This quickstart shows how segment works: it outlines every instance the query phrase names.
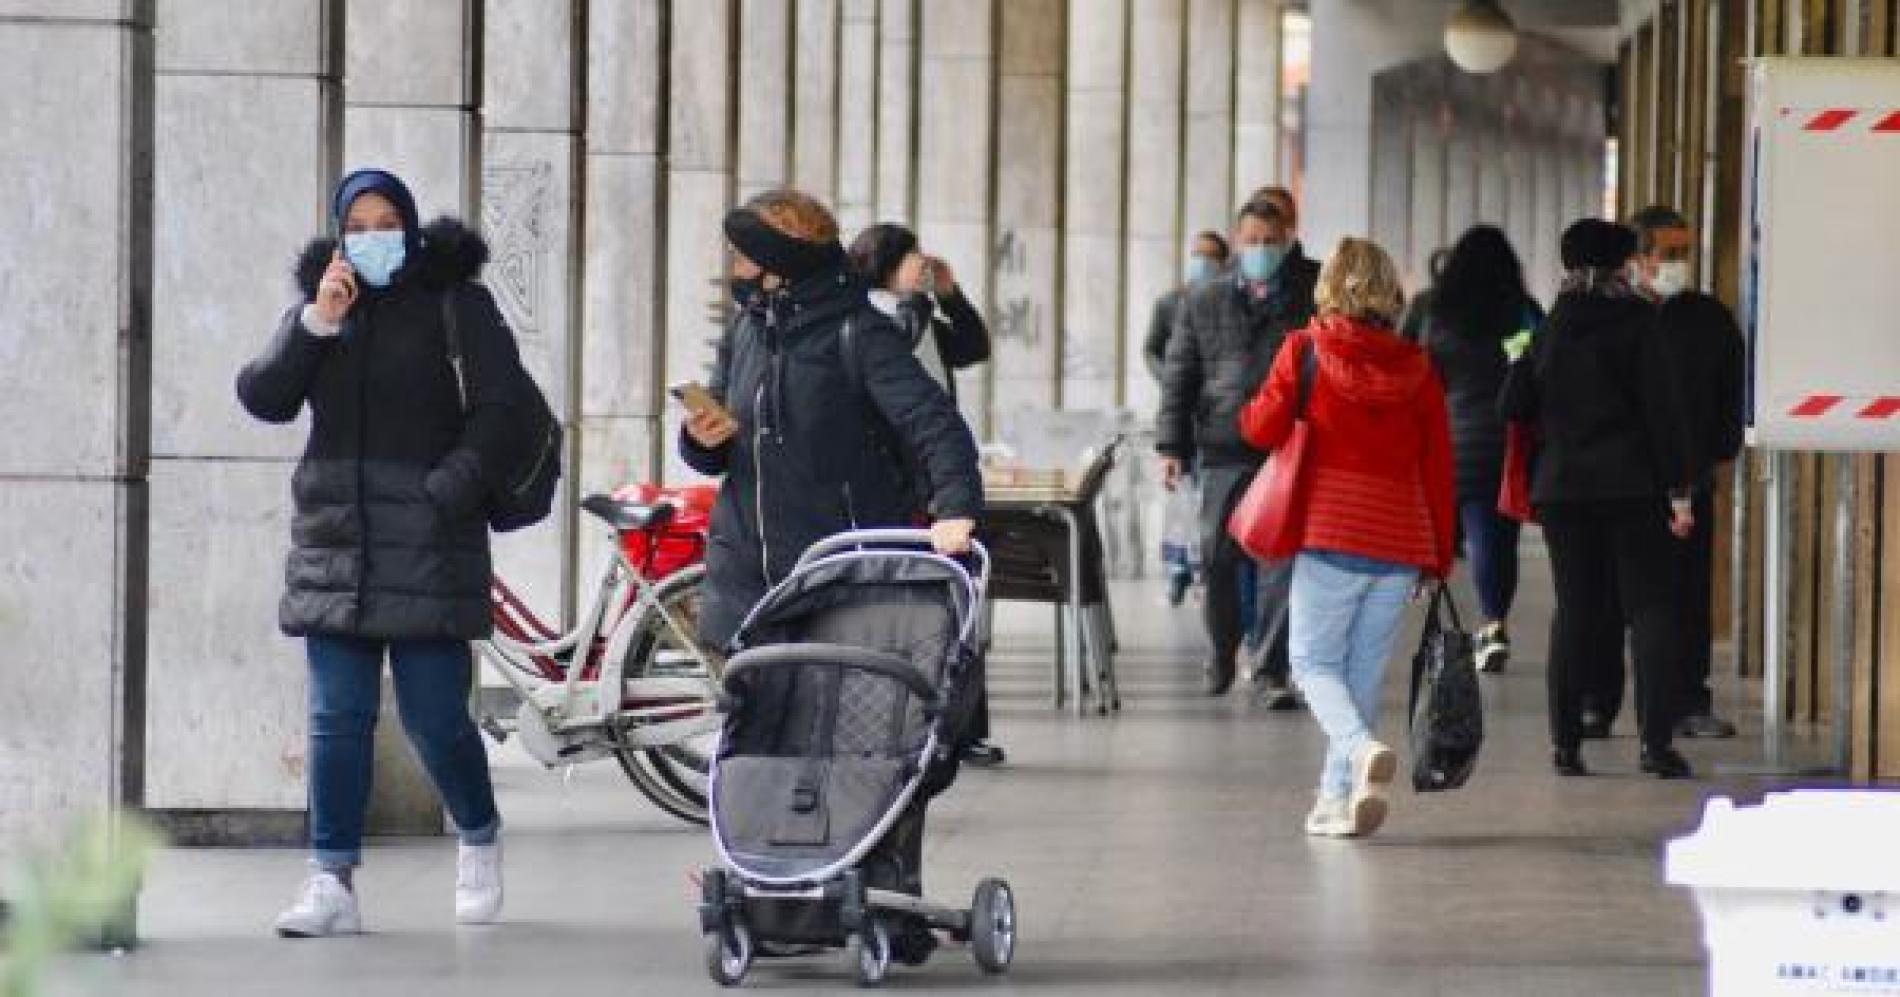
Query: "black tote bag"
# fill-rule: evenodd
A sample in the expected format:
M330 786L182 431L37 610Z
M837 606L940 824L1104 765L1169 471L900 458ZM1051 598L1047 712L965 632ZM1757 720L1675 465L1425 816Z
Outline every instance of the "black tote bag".
M1441 582L1433 595L1418 650L1414 655L1410 697L1410 742L1413 756L1412 783L1417 792L1449 791L1463 786L1473 771L1483 739L1483 707L1471 635L1463 629L1449 586Z

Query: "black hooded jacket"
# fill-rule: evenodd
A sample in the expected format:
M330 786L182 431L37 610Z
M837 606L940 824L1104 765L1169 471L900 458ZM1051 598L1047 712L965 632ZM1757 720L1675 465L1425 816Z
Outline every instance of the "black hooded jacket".
M700 473L725 478L713 513L707 563L708 581L700 612L701 637L712 646L726 645L758 597L786 576L810 543L847 529L915 526L922 498L935 518L976 518L983 506L975 440L946 392L924 371L904 330L868 301L866 286L838 268L793 285L776 306L743 308L721 341L710 391L739 420L739 433L717 450L708 450L681 433L681 456ZM920 461L935 492L916 498L902 448ZM850 323L856 374L846 372L840 331Z
M420 246L387 289L363 285L338 337L318 337L302 326L302 302L288 310L265 352L237 376L237 395L250 414L266 422L290 423L307 404L312 417L307 445L292 480L295 512L279 625L290 635L326 634L381 638L480 638L490 633L490 552L484 505L483 467L504 467L514 429L509 386L525 383L513 337L488 290L474 282L489 253L482 239L453 220L441 219L422 229ZM295 276L304 303L311 301L336 244L328 238L311 242L298 260ZM465 360L469 393L466 415L447 353L444 299L454 308Z
M1498 408L1504 419L1534 424L1540 436L1531 496L1537 506L1651 500L1660 503L1670 493L1686 494L1696 475L1690 429L1678 402L1678 387L1660 331L1655 307L1640 298L1568 291L1561 295L1527 354L1511 367Z

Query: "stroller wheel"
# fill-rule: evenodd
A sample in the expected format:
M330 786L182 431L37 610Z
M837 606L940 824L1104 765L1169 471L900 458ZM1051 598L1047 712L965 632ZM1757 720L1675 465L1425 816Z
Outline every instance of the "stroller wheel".
M1007 971L1013 959L1016 940L1017 923L1012 890L1003 880L989 877L978 884L972 904L970 938L973 956L978 964L986 973L999 974Z
M858 982L861 987L877 987L882 985L888 975L892 954L891 939L888 926L882 918L868 918L863 928L851 935L848 944L848 953L855 966Z
M711 978L720 985L729 987L739 985L747 974L754 957L754 946L750 930L742 920L733 919L723 930L707 932L705 936L706 965Z

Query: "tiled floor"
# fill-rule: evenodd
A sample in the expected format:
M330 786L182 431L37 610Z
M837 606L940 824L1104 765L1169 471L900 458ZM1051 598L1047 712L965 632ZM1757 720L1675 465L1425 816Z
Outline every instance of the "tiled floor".
M1152 586L1118 590L1125 713L1112 719L1054 714L1046 705L1047 613L1005 613L994 674L998 730L1012 757L1002 770L968 772L932 812L928 881L947 898L964 899L979 875L1004 874L1019 893L1023 933L1016 971L1002 980L981 978L963 950L945 950L924 970L894 970L892 988L916 992L1359 995L1693 995L1704 988L1699 928L1689 897L1661 883L1661 845L1693 824L1713 782L1661 783L1635 773L1635 741L1626 735L1588 752L1598 777L1560 781L1549 772L1543 717L1541 575L1530 565L1519 664L1486 682L1491 735L1479 774L1465 791L1430 798L1401 793L1385 831L1363 842L1311 841L1300 833L1322 739L1306 715L1260 713L1239 694L1215 701L1198 694L1198 628L1191 610L1168 610ZM269 937L267 926L300 877L299 856L285 851L176 851L163 856L143 902L144 947L130 956L77 958L61 968L54 994L430 996L707 993L688 875L709 858L706 834L660 816L604 765L548 774L510 747L497 751L497 778L509 822L507 923L474 931L450 926L451 846L444 840L379 845L360 878L368 936L294 943ZM786 993L842 992L852 984L842 957L756 967L750 987ZM1692 760L1745 759L1751 744L1687 745ZM1396 739L1403 725L1392 710L1384 727ZM1403 695L1403 676L1394 669L1389 696Z

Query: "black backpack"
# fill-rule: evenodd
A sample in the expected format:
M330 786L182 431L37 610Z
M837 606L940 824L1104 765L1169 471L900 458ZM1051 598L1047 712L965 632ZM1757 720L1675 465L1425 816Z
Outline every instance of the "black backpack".
M1413 756L1412 784L1418 793L1458 789L1465 784L1473 770L1483 741L1483 707L1471 635L1463 629L1449 586L1441 582L1432 597L1419 647L1413 661L1410 698L1410 739Z
M496 532L509 532L529 527L545 519L551 512L561 472L563 430L540 388L524 370L516 368L521 384L517 386L515 412L520 419L508 465L489 482L486 510L489 527ZM443 295L442 308L449 360L456 373L457 386L465 412L469 392L453 292Z

